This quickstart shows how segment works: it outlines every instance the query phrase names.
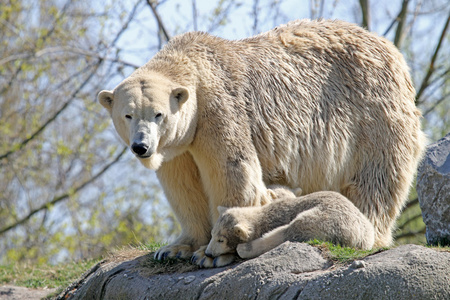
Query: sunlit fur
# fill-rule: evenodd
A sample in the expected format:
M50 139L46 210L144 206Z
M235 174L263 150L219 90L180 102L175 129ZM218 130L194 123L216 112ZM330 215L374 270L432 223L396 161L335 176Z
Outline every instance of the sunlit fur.
M211 229L218 217L217 206L257 206L271 202L271 197L265 185L279 184L294 188L302 187L304 194L325 190L337 191L347 197L375 225L375 246L387 246L392 242L391 233L395 220L407 198L410 185L424 148L425 139L420 127L421 114L414 105L415 93L405 60L392 43L355 25L340 21L295 21L250 38L232 41L197 32L187 33L174 38L144 66L138 69L112 92L104 91L99 96L100 102L110 111L116 128L123 140L128 144L135 129L123 121L123 108L132 108L147 124L158 106L164 108L168 120L148 137L155 146L155 159L140 161L147 167L154 168L170 203L182 227L182 234L174 243L160 250L155 257L162 258L163 254L187 256L209 242ZM170 95L173 90L180 87L188 90L188 98L179 106Z
M345 246L363 249L369 249L373 247L375 235L373 226L370 222L347 198L336 192L325 192L312 193L305 196L294 198L284 197L264 206L254 207L238 207L221 210L221 214L212 231L212 237L206 251L207 255L218 256L224 254L237 252L241 258L252 258L260 255L272 249L286 241L297 241L302 242L314 239L328 241Z

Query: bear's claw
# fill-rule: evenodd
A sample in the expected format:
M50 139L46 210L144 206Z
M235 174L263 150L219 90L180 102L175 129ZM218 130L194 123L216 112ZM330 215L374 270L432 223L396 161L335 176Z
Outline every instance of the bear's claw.
M157 251L154 255L154 259L159 260L165 260L169 258L174 258L189 259L192 255L193 253L190 245L185 245L179 244L181 245L170 245L163 247Z
M198 259L199 258L195 255L193 255L191 259L191 263L194 264L195 264Z
M166 251L168 252L164 252L162 255L162 260L166 260L168 257L170 253L170 251Z

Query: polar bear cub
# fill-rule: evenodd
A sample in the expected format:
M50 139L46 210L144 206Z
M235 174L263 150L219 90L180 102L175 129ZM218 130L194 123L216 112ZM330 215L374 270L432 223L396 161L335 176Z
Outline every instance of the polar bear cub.
M255 207L235 207L231 208L219 207L220 216L212 230L212 237L205 251L206 256L215 257L229 253L236 253L242 258L254 258L272 249L286 241L307 241L315 238L341 245L363 249L372 249L375 236L373 224L356 208L352 202L339 193L329 191L317 192L292 199L293 194L289 189L284 192L282 188L278 187L272 190L274 195L287 196L263 206Z

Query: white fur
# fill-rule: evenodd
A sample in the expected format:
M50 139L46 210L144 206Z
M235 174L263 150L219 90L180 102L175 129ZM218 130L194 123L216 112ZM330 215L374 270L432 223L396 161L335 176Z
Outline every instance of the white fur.
M420 127L421 114L414 104L415 93L405 60L392 43L355 25L340 21L316 20L299 20L247 39L232 41L197 32L188 33L175 37L145 65L137 70L112 91L104 91L99 94L99 101L110 113L117 131L125 143L131 146L141 121L149 128L145 137L151 145L150 158L140 159L144 166L157 170L157 175L183 230L181 235L174 243L157 251L156 258L180 254L186 258L209 241L212 226L219 216L216 206L258 206L271 203L272 195L265 185L280 184L294 189L300 186L305 194L326 190L336 191L348 198L374 225L376 246L387 246L392 242L391 231L405 201L425 144L425 139ZM158 111L166 116L160 124L154 121ZM126 121L126 114L133 115L134 123ZM147 124L157 123L157 129Z

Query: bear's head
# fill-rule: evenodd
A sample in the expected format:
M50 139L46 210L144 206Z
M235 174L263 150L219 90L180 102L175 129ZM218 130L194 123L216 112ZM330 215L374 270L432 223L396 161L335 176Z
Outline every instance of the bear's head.
M252 227L249 221L247 209L248 210L256 209L256 207L250 207L228 208L219 206L218 209L220 215L211 232L212 237L205 251L206 256L215 257L221 255L236 252L237 245L249 241L252 235Z
M140 72L131 76L118 85L113 91L104 90L99 93L98 98L99 102L107 109L111 116L116 130L121 138L146 168L157 170L161 164L184 152L193 139L196 125L196 110L195 91L179 85L162 75L154 72Z

